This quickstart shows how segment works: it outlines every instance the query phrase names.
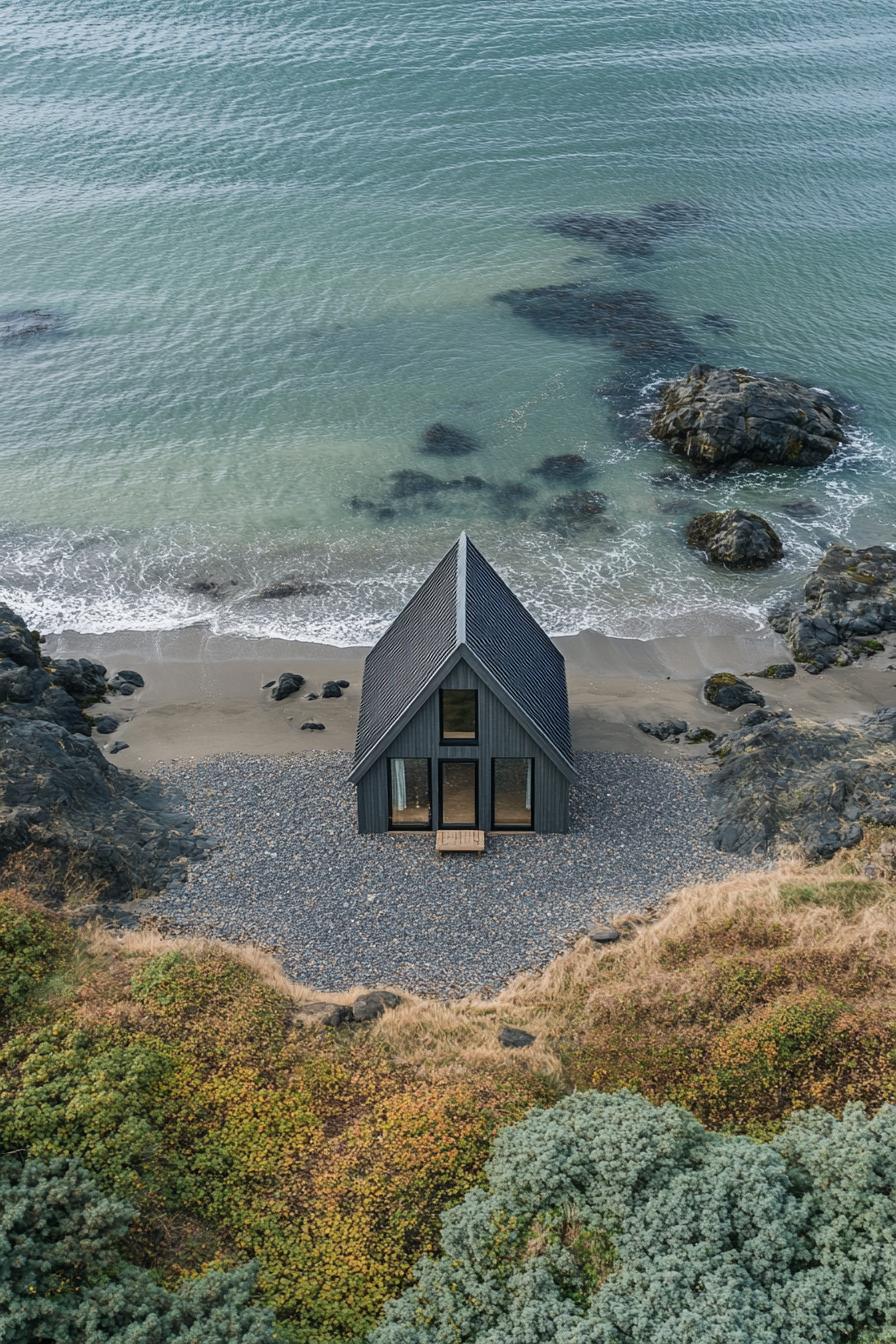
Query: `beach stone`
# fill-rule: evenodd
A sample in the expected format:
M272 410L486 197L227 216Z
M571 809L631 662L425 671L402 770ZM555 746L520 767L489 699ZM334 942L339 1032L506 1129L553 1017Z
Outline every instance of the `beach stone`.
M129 744L121 740L115 740L109 748L109 754L114 755L119 753L122 751L129 749Z
M720 512L709 512L696 517L687 525L686 536L688 546L703 552L709 560L730 568L746 570L766 567L783 557L783 545L781 539L768 522L758 515L737 509Z
M711 675L704 683L703 694L708 702L727 711L732 711L748 703L764 706L765 700L761 693L733 674L723 672Z
M534 1035L524 1030L507 1026L502 1026L499 1031L498 1038L501 1045L506 1048L513 1049L525 1048L532 1045L536 1039Z
M316 1001L299 1004L293 1011L293 1019L303 1025L316 1025L333 1028L337 1027L351 1018L352 1012L351 1008L346 1005L321 1001Z
M340 683L334 680L330 680L323 683L321 691L321 697L325 699L338 698L342 697L342 689Z
M684 736L687 743L692 744L699 744L714 741L717 735L713 730L706 727L695 727L687 732Z
M828 549L805 584L802 603L768 613L773 628L783 634L796 662L804 665L807 671L817 673L828 667L849 665L852 661L883 649L879 635L896 631L896 548L877 546L858 548L837 543Z
M593 943L601 945L614 943L619 941L621 936L619 931L611 926L607 925L597 925L587 930L587 936Z
M360 996L353 1001L351 1008L352 1019L356 1022L364 1022L374 1020L383 1015L387 1009L393 1009L401 1003L401 997L391 991L383 990L375 990Z
M312 731L325 731L326 726L322 722L311 720L306 720L300 726L301 730Z
M721 849L743 855L772 854L784 846L797 845L811 861L822 861L862 840L863 824L892 825L896 822L896 709L889 707L863 718L857 725L842 726L796 721L789 711L770 711L745 717L731 732L715 740L709 751L720 763L707 791L716 817L714 840Z
M126 698L135 694L137 688L132 684L128 682L118 682L116 678L109 682L109 689Z
M285 672L278 678L277 683L272 692L272 699L278 702L299 691L305 683L305 678L301 674L290 672Z
M473 435L455 426L441 422L437 422L425 427L421 439L420 450L425 453L446 456L456 456L469 454L478 451L482 446L481 442Z
M94 720L94 729L97 733L105 735L115 732L119 726L119 720L111 716L103 715Z
M829 396L797 382L755 374L744 368L720 368L697 363L685 376L668 382L662 389L660 406L651 423L651 434L704 470L743 463L755 466L817 466L845 442L842 414Z
M336 684L339 688L344 690L349 688L351 683L346 679L337 679Z
M768 665L766 668L760 671L748 673L746 675L753 678L777 679L777 680L793 678L796 673L796 667L794 663L790 662L782 662Z
M666 720L661 722L639 721L638 728L644 733L663 741L673 738L677 738L686 733L688 728L687 722L682 720Z

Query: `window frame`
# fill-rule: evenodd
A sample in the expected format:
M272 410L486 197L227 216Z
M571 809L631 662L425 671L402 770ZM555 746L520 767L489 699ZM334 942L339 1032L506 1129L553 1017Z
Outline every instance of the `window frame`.
M491 756L491 830L498 832L524 832L535 831L535 804L536 800L535 781L535 757L525 757ZM496 763L500 760L509 760L528 761L530 768L530 822L514 824L498 823L496 817L496 789L495 785Z
M387 795L387 829L392 832L433 831L434 810L433 801L433 757L398 757L386 756ZM421 760L427 762L429 819L427 823L414 823L396 824L393 820L393 789L391 764L393 760Z
M439 742L441 746L456 747L470 747L479 745L479 693L477 688L465 687L440 687L439 692L439 729L440 733ZM444 731L444 697L446 692L453 693L462 692L473 696L474 716L474 737L446 737Z

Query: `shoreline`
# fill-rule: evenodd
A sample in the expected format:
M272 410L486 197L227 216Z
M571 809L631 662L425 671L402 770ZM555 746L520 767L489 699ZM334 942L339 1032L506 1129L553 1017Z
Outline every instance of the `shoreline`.
M106 753L115 739L128 743L128 750L115 755L115 764L148 775L163 763L192 762L224 754L282 757L312 751L352 751L366 646L340 647L292 640L214 634L198 626L164 632L120 632L97 636L70 632L47 637L45 651L55 657L86 657L103 662L111 673L126 667L142 673L147 686L131 698L112 696L102 711L120 719L120 730L105 738L93 737ZM711 672L730 671L741 675L790 658L783 640L771 630L657 637L644 640L616 637L586 630L554 640L566 658L574 749L682 759L704 756L706 747L660 742L637 729L638 719L680 718L721 733L740 717L704 703L700 686ZM825 722L850 721L894 701L894 677L887 652L845 669L832 668L815 677L798 668L795 678L781 681L759 678L752 681L772 709L789 708L798 716ZM307 681L301 692L275 703L263 685L286 671L300 672ZM305 700L324 680L348 680L351 684L340 699ZM307 718L326 724L326 732L301 730L301 725Z

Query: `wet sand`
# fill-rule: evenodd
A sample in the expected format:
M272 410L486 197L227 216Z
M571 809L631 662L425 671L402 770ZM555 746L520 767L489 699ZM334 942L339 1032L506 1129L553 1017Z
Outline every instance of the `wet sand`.
M55 636L47 640L47 652L59 656L87 656L105 663L110 672L129 667L144 675L146 687L132 698L113 697L105 711L122 720L117 734L97 740L107 749L115 739L127 742L130 750L115 755L116 765L150 773L161 762L192 762L227 752L279 757L310 750L352 751L366 648L343 648L307 643L213 635L198 626L174 632ZM704 703L699 691L706 676L716 671L749 672L789 657L782 641L770 631L647 640L620 639L589 631L556 640L566 660L575 750L623 752L681 760L683 754L704 755L705 748L661 743L637 729L638 719L680 718L721 732L746 710L730 715ZM887 669L893 657L881 653L861 665L812 676L800 671L789 681L754 680L771 706L821 721L850 720L896 701L896 673ZM307 680L301 692L276 704L262 685L286 671L300 672ZM304 696L329 679L351 682L341 699L306 701ZM300 724L309 719L324 723L327 731L303 731Z

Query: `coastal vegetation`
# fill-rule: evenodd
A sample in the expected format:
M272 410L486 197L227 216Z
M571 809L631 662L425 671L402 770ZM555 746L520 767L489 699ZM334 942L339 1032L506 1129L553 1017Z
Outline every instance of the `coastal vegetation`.
M519 977L494 998L443 1002L410 996L369 1025L311 1026L300 1010L314 993L288 980L265 953L206 941L72 927L62 913L39 904L41 869L23 867L15 888L0 897L0 1025L0 1145L18 1167L5 1170L6 1182L71 1180L86 1203L110 1199L110 1280L132 1274L182 1315L192 1300L233 1300L247 1313L255 1273L259 1302L276 1315L277 1337L298 1344L337 1344L364 1339L407 1286L421 1254L433 1264L381 1338L414 1341L444 1338L411 1325L408 1303L437 1290L442 1213L453 1206L443 1245L471 1228L463 1291L491 1273L495 1229L475 1220L507 1181L518 1183L527 1136L577 1132L600 1116L614 1213L597 1200L573 1208L562 1191L566 1166L544 1155L537 1184L557 1194L542 1218L512 1225L520 1275L501 1281L502 1311L518 1315L526 1290L534 1310L547 1312L560 1289L579 1308L609 1275L625 1283L632 1312L650 1308L635 1286L643 1272L627 1249L644 1232L625 1200L626 1134L632 1126L662 1150L667 1130L681 1141L648 1178L659 1206L706 1161L715 1171L706 1211L729 1181L770 1179L783 1212L761 1235L781 1240L784 1267L800 1247L824 1241L827 1212L803 1209L799 1228L788 1215L797 1167L847 1141L881 1152L881 1190L892 1154L885 1104L896 1101L896 936L892 917L896 892L886 843L867 835L861 846L814 870L795 862L680 892L656 919L619 920L621 940L609 945L582 940L543 971ZM843 1201L860 1220L867 1194L845 1166ZM510 1051L498 1039L506 1025L532 1034L533 1045ZM791 1116L818 1106L844 1122L811 1118L791 1127ZM881 1304L868 1295L863 1321L880 1321Z

